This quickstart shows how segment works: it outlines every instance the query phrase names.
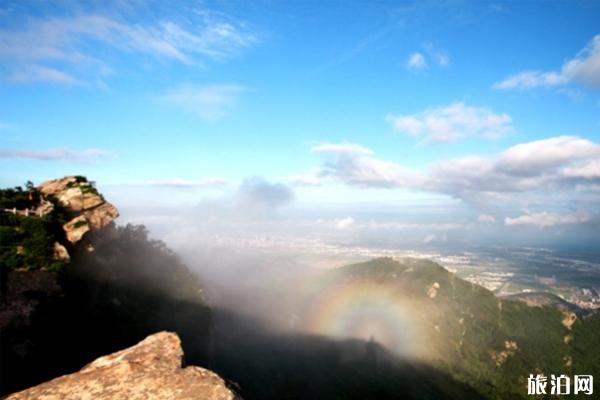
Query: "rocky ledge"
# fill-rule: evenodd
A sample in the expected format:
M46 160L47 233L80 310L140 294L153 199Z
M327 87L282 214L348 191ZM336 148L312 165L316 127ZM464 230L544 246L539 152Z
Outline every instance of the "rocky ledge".
M36 399L55 400L84 399L107 400L120 400L124 399L135 400L185 400L189 399L216 400L240 400L236 393L227 387L225 381L216 374L208 370L194 366L182 367L183 353L179 337L174 333L160 332L148 337L133 347L97 359L76 373L66 375L9 396L5 400L31 400Z

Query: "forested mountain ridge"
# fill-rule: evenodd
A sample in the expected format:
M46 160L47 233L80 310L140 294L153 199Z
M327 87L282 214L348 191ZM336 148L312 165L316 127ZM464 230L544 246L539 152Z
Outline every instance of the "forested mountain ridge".
M355 296L360 297L362 288L369 287L364 299L368 300L371 292L383 293L392 301L402 304L411 316L403 328L418 331L420 347L411 351L414 356L449 373L460 381L467 383L489 398L525 397L528 374L600 375L600 341L597 336L600 331L600 319L597 314L579 318L573 310L553 303L545 305L528 305L522 301L497 297L489 290L461 279L434 262L425 260L381 258L332 270L321 290L334 292L345 286L353 289ZM401 342L398 351L403 351Z

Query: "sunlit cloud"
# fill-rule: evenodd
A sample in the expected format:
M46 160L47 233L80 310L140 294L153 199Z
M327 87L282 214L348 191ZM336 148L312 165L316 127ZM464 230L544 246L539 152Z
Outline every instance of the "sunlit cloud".
M498 170L508 171L514 174L523 176L531 174L535 175L539 174L539 171L560 166L566 164L571 164L576 161L587 160L596 157L600 157L600 145L594 143L586 139L569 136L561 136L515 145L503 152L497 160L496 165Z
M592 214L587 211L580 211L580 212L568 214L560 214L544 212L527 214L512 218L510 217L505 218L504 223L509 226L522 225L529 225L544 228L559 225L567 225L587 223L592 220Z
M529 193L534 194L563 192L567 195L576 195L571 193L575 187L580 192L595 190L597 164L600 160L600 145L589 140L571 136L560 136L551 138L524 143L513 146L495 155L483 157L475 155L452 159L437 161L421 169L409 168L399 163L377 158L372 151L357 144L349 143L320 145L312 151L326 159L320 167L311 171L309 176L319 178L322 182L340 182L350 186L366 188L396 188L445 194L471 203L478 202L510 202L511 193ZM483 218L489 221L489 216Z
M589 180L600 180L600 158L595 160L587 161L570 166L566 167L562 170L562 174L567 177L574 178L579 178Z
M560 70L552 71L544 71L534 70L524 71L510 76L494 85L494 88L503 90L514 89L529 89L539 87L554 87L576 82L588 87L595 88L600 87L600 35L596 35L588 44L585 48L578 53L575 57L565 62L562 66Z

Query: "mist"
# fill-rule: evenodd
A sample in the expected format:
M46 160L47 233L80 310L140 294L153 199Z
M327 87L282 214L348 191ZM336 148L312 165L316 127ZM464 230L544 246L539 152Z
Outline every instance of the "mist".
M424 362L428 347L427 333L413 317L419 307L408 298L368 283L340 284L328 274L340 266L369 257L336 254L331 247L321 253L307 252L305 247L284 246L283 242L245 241L214 241L215 232L211 230L192 236L189 229L177 236L183 245L172 254L140 227L128 226L97 235L95 240L98 245L96 251L82 258L88 262L79 263L75 272L93 291L81 289L85 304L92 302L94 309L111 308L109 314L128 315L133 304L148 303L149 315L135 313L134 325L142 331L159 328L177 331L181 337L188 362L206 366L241 386L245 398L279 398L283 392L295 398L333 398L341 393L347 398L363 398L376 392L387 393L385 397L421 395L424 382L435 381L428 390L438 394L456 391L466 398L477 397L470 389ZM270 226L278 217L263 207L259 215L245 221L252 226ZM198 278L202 298L194 296L194 279L181 268L184 263ZM354 380L347 379L358 369L368 371ZM344 303L350 296L362 304ZM408 380L394 381L394 376L412 377ZM428 311L424 309L419 312L421 319ZM231 203L233 213L238 203ZM340 298L343 308L337 311Z
M298 189L279 182L271 182L259 177L250 177L231 190L210 196L183 190L190 198L201 196L196 203L167 204L147 206L120 206L123 221L147 225L153 237L164 241L201 280L211 306L231 311L260 321L275 332L292 333L331 334L310 327L310 316L319 305L307 293L306 287L318 286L326 271L350 264L384 256L441 259L448 256L457 256L491 246L557 246L568 247L573 242L585 247L585 236L592 236L596 225L551 227L547 228L508 226L492 217L482 217L459 202L441 203L439 199L420 202L405 200L396 204L353 203L315 207L299 200ZM338 338L371 339L374 333L359 329L352 333L339 334ZM388 339L384 345L401 350L397 340ZM181 188L163 188L163 193L181 194ZM378 318L369 316L369 310L365 310L364 321ZM380 334L378 340L383 340L386 334Z

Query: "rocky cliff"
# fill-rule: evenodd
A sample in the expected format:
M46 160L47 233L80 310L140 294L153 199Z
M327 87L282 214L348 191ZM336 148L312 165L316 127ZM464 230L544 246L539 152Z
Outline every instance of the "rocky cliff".
M42 195L48 198L52 197L56 199L61 206L69 213L70 219L63 226L68 241L72 244L79 242L86 233L95 230L99 230L108 225L119 216L118 210L111 204L105 201L104 197L95 189L93 183L82 177L76 176L68 176L63 178L43 182L38 188Z
M208 370L194 366L182 367L183 353L179 338L175 333L161 332L148 337L133 347L96 359L78 372L60 377L34 387L8 396L5 400L27 400L40 399L53 400L84 399L107 400L137 399L178 400L192 399L215 400L231 400L239 398L218 375Z
M0 189L0 397L75 371L90 360L132 345L156 331L185 331L184 341L198 343L187 352L196 365L207 365L211 330L210 308L204 303L202 286L196 277L163 242L149 238L149 232L142 226L118 226L113 222L118 215L118 210L104 199L92 182L81 176L70 176L45 182L36 187L30 181L23 187ZM191 370L175 375L181 378L192 374Z
M21 327L30 325L37 308L46 302L63 294L56 275L52 271L70 262L78 244L88 232L99 231L107 226L119 216L118 210L104 198L86 178L81 176L67 176L62 178L44 182L36 188L32 187L26 193L27 201L19 207L1 210L9 217L13 217L15 221L2 220L2 233L8 236L13 236L13 232L27 232L21 237L17 236L11 241L1 243L3 256L0 260L3 284L0 290L0 329L4 330L10 325ZM7 263L11 252L16 256L12 266ZM31 225L40 221L37 232ZM93 249L92 244L88 243L87 249ZM54 233L62 227L63 233ZM43 257L44 253L50 253L50 257ZM33 253L37 255L26 258Z

